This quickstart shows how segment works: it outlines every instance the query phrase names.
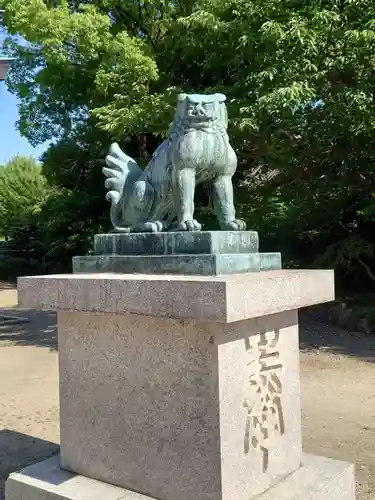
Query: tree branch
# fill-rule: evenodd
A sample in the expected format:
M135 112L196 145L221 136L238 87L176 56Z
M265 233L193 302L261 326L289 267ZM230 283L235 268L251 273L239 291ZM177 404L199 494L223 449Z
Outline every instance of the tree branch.
M143 24L143 17L141 7L139 3L138 6L139 19L137 19L130 13L126 10L125 9L121 9L122 13L130 19L138 28L138 30L144 33L149 41L154 51L156 52L156 46L149 32L145 27ZM119 9L118 8L117 11L120 15Z
M372 281L375 281L375 274L367 264L359 257L357 259L358 261L366 271L369 277Z

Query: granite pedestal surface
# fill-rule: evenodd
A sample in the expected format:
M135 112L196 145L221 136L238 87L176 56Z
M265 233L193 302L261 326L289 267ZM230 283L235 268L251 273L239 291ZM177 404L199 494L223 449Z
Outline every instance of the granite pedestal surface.
M334 299L334 279L332 271L277 270L219 276L145 275L107 273L62 275L19 278L18 286L20 306L27 308L57 311L60 373L60 412L61 446L59 459L44 462L11 477L7 485L7 500L93 500L99 498L176 500L247 500L255 497L264 500L355 500L353 465L302 454L299 371L298 308Z

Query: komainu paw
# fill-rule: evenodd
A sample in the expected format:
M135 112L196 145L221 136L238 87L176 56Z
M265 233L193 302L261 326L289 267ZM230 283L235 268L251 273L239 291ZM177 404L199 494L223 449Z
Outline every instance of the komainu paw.
M233 231L239 231L246 230L246 224L243 220L239 219L238 219L233 220L233 221L225 223L223 229Z
M192 220L186 220L179 223L174 227L175 231L201 231L202 226L199 222L194 219Z
M162 232L163 230L163 223L160 221L151 221L153 222L148 222L141 224L137 225L133 230L133 232Z

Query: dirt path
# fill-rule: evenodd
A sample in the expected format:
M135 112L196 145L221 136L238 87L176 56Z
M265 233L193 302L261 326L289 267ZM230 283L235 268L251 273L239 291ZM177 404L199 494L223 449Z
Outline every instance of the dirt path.
M301 368L303 433L305 450L314 453L352 462L356 464L357 500L375 500L375 337L356 333L351 334L343 330L312 321L302 321L300 330L301 344Z
M2 307L3 308L11 307L15 307L17 303L17 293L16 289L15 289L8 284L8 286L2 282L0 280L0 311Z
M58 382L55 315L46 313L17 311L15 307L17 300L16 290L5 287L0 281L0 317L6 315L28 317L29 323L8 325L0 323L0 491L0 500L4 499L4 481L9 473L40 460L57 452L59 439L58 416Z
M357 500L375 500L375 338L360 334L352 335L339 329L309 320L302 320L300 329L301 343L301 371L304 447L306 451L356 463L357 469ZM0 327L0 479L9 472L55 452L58 441L58 394L55 314L22 311L22 316L28 315L31 321L27 324ZM15 290L0 290L0 314L15 314Z

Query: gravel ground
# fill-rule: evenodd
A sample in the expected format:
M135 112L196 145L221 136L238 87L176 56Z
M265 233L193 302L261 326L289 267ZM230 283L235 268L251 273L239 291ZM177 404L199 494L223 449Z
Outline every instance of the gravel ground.
M304 449L308 452L357 463L357 500L375 500L375 338L363 334L349 333L310 319L302 319L300 331L301 341L301 372ZM21 315L29 317L30 323L0 327L0 478L4 478L10 472L56 452L59 439L58 418L58 382L55 319L55 314L22 311ZM19 313L11 307L15 305L16 293L12 288L7 290L0 287L0 315Z

